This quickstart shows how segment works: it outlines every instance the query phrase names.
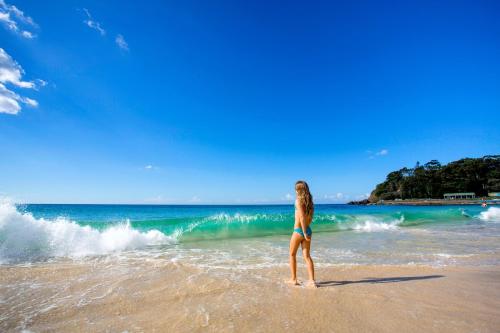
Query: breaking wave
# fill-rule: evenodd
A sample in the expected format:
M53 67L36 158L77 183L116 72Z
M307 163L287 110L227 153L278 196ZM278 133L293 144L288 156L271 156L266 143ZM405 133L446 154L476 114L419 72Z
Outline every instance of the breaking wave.
M0 202L0 263L7 263L37 260L41 260L51 257L78 257L105 254L113 252L140 248L150 245L166 244L174 240L157 230L150 230L145 233L132 228L129 222L112 226L102 231L97 230L89 226L83 226L64 218L58 218L53 220L37 219L32 214L19 212L14 205L8 202Z
M56 257L70 257L74 258L132 250L153 246L206 241L273 236L290 236L293 230L294 215L292 210L272 211L263 213L252 208L241 208L242 212L233 212L225 207L217 208L202 208L178 215L174 214L153 216L148 208L133 208L139 210L148 210L144 215L131 216L130 207L110 208L117 210L110 214L97 213L110 207L92 207L74 208L71 217L55 217L59 214L66 214L64 209L55 210L54 214L36 215L37 206L20 207L0 199L0 263L9 263L38 261ZM406 228L423 227L434 224L464 223L471 220L500 221L500 208L492 207L482 213L475 209L453 208L438 209L405 209L399 210L383 208L379 209L339 209L335 212L318 209L311 226L314 234L337 232L360 232L365 233L402 231ZM77 212L85 210L85 214L78 216ZM130 221L125 217L130 216Z
M496 207L489 207L487 211L481 212L479 215L479 219L483 220L484 221L500 221L500 208Z
M353 226L353 230L357 231L368 232L378 232L383 231L396 230L398 229L398 225L404 222L404 217L401 217L401 219L392 221L390 222L383 222L377 221L367 220L362 223L358 223Z

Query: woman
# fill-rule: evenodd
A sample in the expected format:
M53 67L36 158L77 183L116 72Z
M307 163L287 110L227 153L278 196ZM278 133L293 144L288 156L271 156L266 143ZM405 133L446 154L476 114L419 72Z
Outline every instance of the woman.
M308 285L311 287L316 287L314 275L314 266L313 261L310 255L310 251L312 231L310 227L314 212L314 207L312 195L310 193L308 185L305 181L297 181L295 185L296 194L295 209L295 219L294 230L290 242L290 255L289 259L290 263L291 277L290 283L294 285L298 285L296 274L296 253L300 244L302 248L303 257L306 263L308 272L309 280Z

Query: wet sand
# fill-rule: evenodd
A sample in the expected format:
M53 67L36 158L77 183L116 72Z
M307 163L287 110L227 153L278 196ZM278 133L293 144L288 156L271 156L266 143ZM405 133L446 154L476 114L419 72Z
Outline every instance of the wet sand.
M195 331L224 332L263 332L306 331L329 332L498 332L500 328L500 268L496 266L473 267L385 266L338 266L317 268L318 289L288 286L284 281L288 275L288 267L251 269L246 271L227 269L202 269L169 262L136 260L97 259L90 262L64 262L39 264L28 267L0 267L0 331L18 331L24 328L34 332L123 332L191 332ZM299 277L305 277L305 267L299 267Z

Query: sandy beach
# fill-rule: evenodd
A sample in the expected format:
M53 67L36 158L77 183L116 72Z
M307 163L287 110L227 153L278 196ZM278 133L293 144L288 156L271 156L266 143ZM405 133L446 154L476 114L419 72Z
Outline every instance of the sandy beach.
M27 329L33 332L105 332L188 332L199 331L222 332L282 332L286 331L355 332L497 332L500 327L500 269L496 267L465 267L453 266L441 267L419 266L372 266L340 265L336 267L319 267L317 271L318 289L288 286L284 281L288 273L286 265L277 269L225 270L194 268L175 263L96 260L92 264L74 262L33 265L29 267L0 267L1 296L0 309L0 330L10 332ZM305 267L299 267L299 277L305 278Z

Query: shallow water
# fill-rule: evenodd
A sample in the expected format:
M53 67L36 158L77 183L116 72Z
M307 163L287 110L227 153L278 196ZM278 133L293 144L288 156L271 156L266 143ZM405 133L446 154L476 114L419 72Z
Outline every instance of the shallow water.
M271 267L277 265L286 265L289 238L293 227L293 206L156 206L134 205L16 205L5 202L0 205L0 262L4 265L33 263L65 259L86 260L102 256L119 256L125 258L159 258L173 262L180 262L198 267L243 268ZM373 206L317 205L312 227L313 231L312 252L318 266L345 264L420 264L443 265L459 262L474 265L497 265L496 254L500 252L500 208L472 206Z

